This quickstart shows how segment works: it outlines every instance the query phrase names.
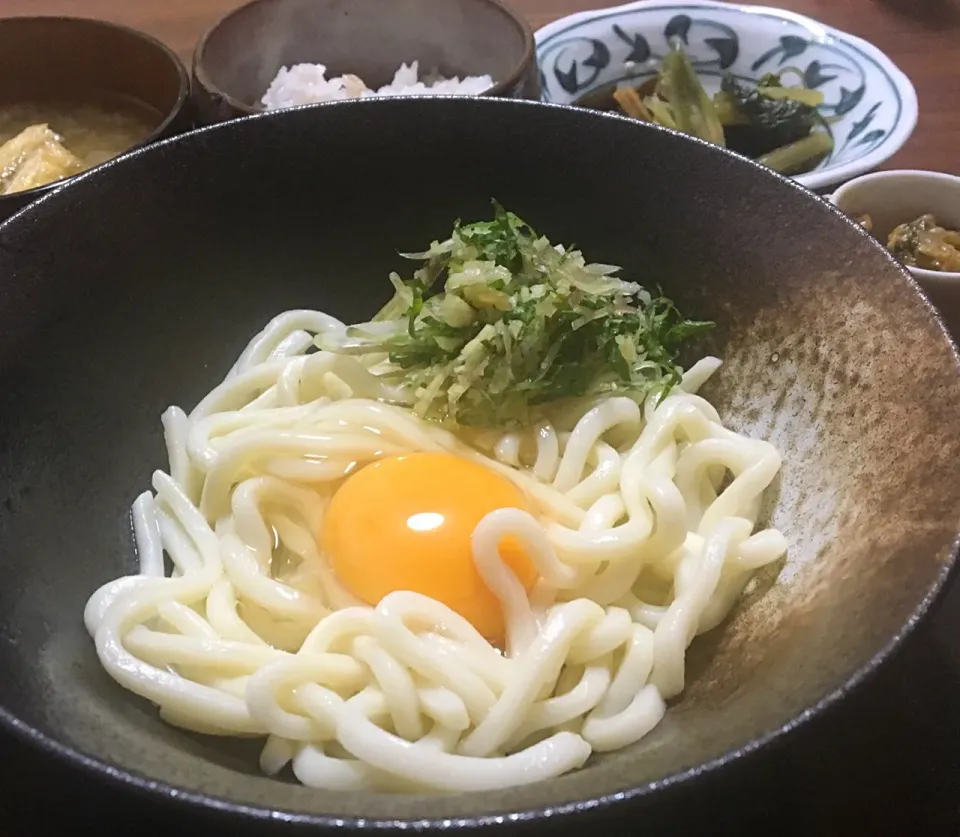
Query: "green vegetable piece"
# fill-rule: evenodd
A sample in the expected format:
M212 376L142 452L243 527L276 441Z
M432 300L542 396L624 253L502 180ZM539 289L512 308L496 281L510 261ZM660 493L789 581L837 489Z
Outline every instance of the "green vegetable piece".
M809 136L771 152L758 158L759 162L779 172L786 174L793 174L809 171L827 154L833 149L834 144L831 135L825 131L814 131Z
M776 98L780 91L804 88L784 88L778 75L770 74L763 77L753 89L739 82L728 72L722 79L721 90L729 106L736 108L740 118L735 125L731 119L725 122L726 127L727 147L749 157L756 158L802 139L810 134L822 121L817 108L795 98Z
M716 93L714 97L714 105L717 116L721 123L725 127L732 125L741 125L750 124L745 115L742 113L736 100L729 92L722 90Z
M689 59L681 49L673 48L664 60L660 80L660 88L663 96L669 103L677 129L683 132L721 146L725 144L723 127L716 113L713 102L704 89Z
M812 107L816 107L823 103L824 97L822 92L800 86L796 87L764 87L758 88L758 92L767 99L792 101Z

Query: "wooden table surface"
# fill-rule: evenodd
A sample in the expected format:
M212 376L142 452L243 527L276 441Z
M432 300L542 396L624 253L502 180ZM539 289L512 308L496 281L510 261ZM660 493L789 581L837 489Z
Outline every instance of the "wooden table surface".
M814 17L823 22L865 38L887 53L916 84L920 106L920 119L915 133L903 150L884 165L888 168L923 168L960 174L960 0L765 0L769 3ZM200 34L222 14L240 4L240 0L1 0L0 15L63 14L108 19L145 30L168 44L187 61ZM575 11L616 4L602 0L509 0L524 12L534 28Z

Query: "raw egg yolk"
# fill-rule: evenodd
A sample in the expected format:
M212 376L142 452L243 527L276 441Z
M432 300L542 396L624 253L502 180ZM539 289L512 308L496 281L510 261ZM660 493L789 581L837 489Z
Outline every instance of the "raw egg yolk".
M322 549L340 582L357 597L374 606L390 592L405 591L420 593L444 604L468 620L490 642L500 642L504 634L504 619L499 601L481 579L472 559L471 537L475 526L489 513L500 508L528 509L523 494L512 482L482 465L446 453L423 452L383 459L365 467L347 479L333 496L323 523ZM516 540L507 537L500 543L500 554L529 592L537 578L537 571Z

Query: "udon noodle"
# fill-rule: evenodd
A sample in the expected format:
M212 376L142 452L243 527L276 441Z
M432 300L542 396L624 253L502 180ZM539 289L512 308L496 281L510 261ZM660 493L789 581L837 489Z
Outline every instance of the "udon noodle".
M641 739L661 721L668 701L683 691L685 652L695 636L723 621L754 571L783 555L786 540L772 528L755 531L763 493L778 472L781 458L771 445L724 429L714 408L695 392L721 363L712 357L698 362L666 397L639 405L625 396L564 407L533 428L503 434L450 432L390 403L395 397L355 358L313 350L314 335L345 328L333 318L314 311L291 311L276 317L246 348L228 375L190 414L172 406L162 417L170 465L132 505L140 572L105 584L89 599L84 618L103 667L120 685L158 705L162 719L181 728L211 735L266 737L259 765L269 775L291 766L299 782L322 789L450 792L486 790L535 782L581 767L592 753L617 750ZM412 451L443 451L481 463L519 485L537 513L502 508L486 516L472 534L473 562L504 608L506 648L492 646L466 620L442 604L413 592L393 591L372 608L356 600L338 582L317 545L327 503L346 474L376 459ZM498 545L508 534L521 542L541 577L529 596L498 554Z

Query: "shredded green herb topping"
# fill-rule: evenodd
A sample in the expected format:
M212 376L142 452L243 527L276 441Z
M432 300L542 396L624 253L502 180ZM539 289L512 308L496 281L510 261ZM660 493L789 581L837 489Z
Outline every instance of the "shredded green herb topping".
M410 392L409 404L423 418L481 427L518 427L536 421L540 406L570 397L624 394L641 400L654 391L665 392L681 379L675 356L682 342L712 327L712 323L684 319L670 300L617 277L618 266L586 263L580 251L549 243L520 218L494 202L495 214L491 221L455 225L450 239L433 243L427 252L401 255L424 263L407 281L391 273L395 295L371 322L349 327L344 338L318 337L320 348L361 356L372 372ZM443 278L443 290L430 295L430 290Z

